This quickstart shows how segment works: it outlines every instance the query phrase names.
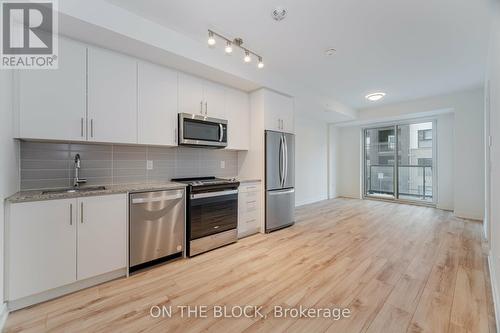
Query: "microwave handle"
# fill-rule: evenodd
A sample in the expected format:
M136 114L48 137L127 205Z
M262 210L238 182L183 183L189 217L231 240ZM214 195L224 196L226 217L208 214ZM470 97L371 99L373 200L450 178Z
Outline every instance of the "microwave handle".
M223 125L219 123L220 136L219 137L219 142L222 142L224 135L224 129Z

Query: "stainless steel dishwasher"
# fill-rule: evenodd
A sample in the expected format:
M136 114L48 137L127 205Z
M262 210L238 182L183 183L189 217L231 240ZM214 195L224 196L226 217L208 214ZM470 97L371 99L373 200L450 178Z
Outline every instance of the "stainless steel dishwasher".
M130 271L137 270L149 265L161 262L177 255L182 255L185 247L185 189L159 191L130 194L129 243L129 261Z

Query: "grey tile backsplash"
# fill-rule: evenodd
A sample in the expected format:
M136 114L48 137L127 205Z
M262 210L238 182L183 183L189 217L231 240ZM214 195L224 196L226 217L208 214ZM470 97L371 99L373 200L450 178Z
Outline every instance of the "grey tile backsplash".
M176 147L122 146L124 145L56 143L21 142L21 190L63 187L71 186L74 175L74 166L73 161L75 154L79 153L81 157L81 164L80 177L87 179L87 185L102 185L144 183L169 180L173 178L210 176L229 177L237 175L238 167L238 154L234 151ZM153 170L147 170L147 160L153 161ZM225 168L221 168L221 161L225 162Z

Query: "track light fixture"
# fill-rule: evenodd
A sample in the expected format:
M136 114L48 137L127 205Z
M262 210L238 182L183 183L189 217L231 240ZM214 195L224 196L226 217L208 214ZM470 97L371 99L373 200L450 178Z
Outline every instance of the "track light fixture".
M234 51L233 45L240 49L244 51L244 55L243 60L246 63L251 63L253 54L258 59L257 68L262 69L264 66L264 64L261 56L254 52L242 46L243 42L242 38L235 38L233 41L226 37L211 30L208 30L208 46L213 47L216 43L216 37L226 42L226 45L224 49L225 53L229 55Z
M232 48L232 44L229 40L228 42L227 40L225 50L226 54L231 54L233 50Z
M245 51L244 62L248 63L251 62L251 57L249 51Z
M208 45L210 46L214 46L216 44L216 40L215 40L213 32L210 32L209 30Z
M260 70L261 69L264 67L264 64L261 57L259 57L259 61L257 66Z

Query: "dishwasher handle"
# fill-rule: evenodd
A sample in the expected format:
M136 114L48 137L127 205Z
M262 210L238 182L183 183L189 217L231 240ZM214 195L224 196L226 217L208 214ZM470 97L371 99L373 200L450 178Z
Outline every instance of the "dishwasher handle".
M147 198L136 198L132 199L132 204L138 204L149 203L165 201L177 200L182 198L183 197L183 193L182 192L170 195L164 195L159 197Z

